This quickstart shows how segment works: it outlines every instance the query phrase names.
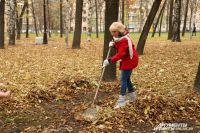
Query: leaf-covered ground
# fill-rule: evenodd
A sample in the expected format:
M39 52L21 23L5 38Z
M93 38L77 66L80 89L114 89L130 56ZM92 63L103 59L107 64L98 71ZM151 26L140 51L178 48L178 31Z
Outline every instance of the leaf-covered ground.
M133 82L137 88L138 98L134 104L130 104L124 108L119 110L113 110L119 91L119 78L116 82L102 83L96 105L100 106L100 113L98 118L94 121L88 121L83 118L82 114L90 105L97 87L101 70L103 39L94 39L90 44L83 40L81 49L76 49L66 48L64 41L58 38L49 39L49 45L34 45L33 37L29 39L24 38L20 41L18 41L16 46L6 46L6 48L0 51L0 90L11 90L12 94L10 99L0 99L0 129L1 133L5 132L40 133L88 132L153 132L153 128L162 122L169 123L186 123L193 129L185 132L198 132L200 129L200 94L193 91L194 79L196 75L198 64L200 60L200 46L198 37L194 37L193 40L183 39L182 43L175 43L157 38L148 40L145 48L144 55L140 56L140 60L138 68L134 70L132 77ZM119 77L120 72L116 73ZM184 131L175 131L179 133Z

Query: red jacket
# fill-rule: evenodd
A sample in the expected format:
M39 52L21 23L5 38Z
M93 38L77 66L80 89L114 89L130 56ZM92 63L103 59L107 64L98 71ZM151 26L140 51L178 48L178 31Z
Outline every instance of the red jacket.
M117 52L114 56L110 58L111 62L115 62L119 60L121 60L120 63L120 70L131 70L137 67L138 63L138 55L134 47L134 45L132 45L133 47L133 57L131 60L130 58L128 44L128 40L125 38L121 40L120 41L115 43L114 47L117 51Z

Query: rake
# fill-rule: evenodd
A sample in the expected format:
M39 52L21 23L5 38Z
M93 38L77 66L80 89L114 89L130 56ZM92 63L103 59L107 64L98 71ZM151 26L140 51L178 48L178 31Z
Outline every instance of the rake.
M99 107L95 106L95 102L97 97L97 93L98 94L102 79L105 71L105 66L104 68L103 66L102 71L99 82L98 81L98 86L96 90L96 92L93 99L91 107L85 110L85 113L84 111L83 115L86 119L95 120L98 116L98 108ZM111 49L111 47L109 47L109 48L106 59L108 59Z

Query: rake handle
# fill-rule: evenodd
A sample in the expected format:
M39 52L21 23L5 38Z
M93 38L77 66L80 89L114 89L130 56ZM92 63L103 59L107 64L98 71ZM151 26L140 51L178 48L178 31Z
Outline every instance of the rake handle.
M105 70L106 67L103 67L103 68L100 78L97 89L96 90L96 91L92 104L93 107L95 101L97 97L97 96L101 83ZM106 59L108 59L111 49L111 47L109 47L109 48Z

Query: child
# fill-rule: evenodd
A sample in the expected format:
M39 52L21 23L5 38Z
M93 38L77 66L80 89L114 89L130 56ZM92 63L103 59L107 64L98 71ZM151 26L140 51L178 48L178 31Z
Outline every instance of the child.
M0 91L0 98L5 98L10 96L10 91L8 91L4 92Z
M121 75L120 79L121 83L121 86L119 98L116 104L115 109L125 106L126 104L125 95L126 97L126 90L128 87L128 96L129 102L133 102L136 98L136 94L135 89L132 83L130 78L131 76L132 70L137 67L138 63L138 55L134 47L132 40L130 39L128 31L122 23L118 22L113 22L115 23L112 23L109 29L113 37L114 41L109 43L109 47L114 47L117 51L117 53L112 57L108 59L104 60L103 65L104 68L106 66L113 62L120 60L120 65Z

